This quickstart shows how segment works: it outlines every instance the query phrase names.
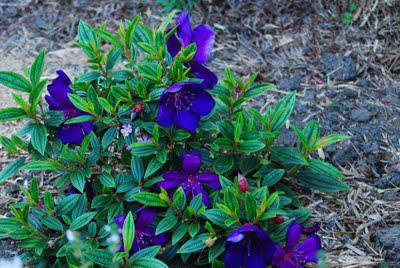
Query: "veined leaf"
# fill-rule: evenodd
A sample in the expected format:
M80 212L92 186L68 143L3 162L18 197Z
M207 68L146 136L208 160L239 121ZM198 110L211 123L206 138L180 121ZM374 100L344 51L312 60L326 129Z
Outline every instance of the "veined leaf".
M10 163L9 165L4 168L3 169L0 173L0 184L6 180L7 179L11 177L20 170L20 168L24 165L25 159L24 157L19 157L19 158Z
M16 119L20 119L26 116L26 112L23 109L14 107L10 107L8 108L0 109L0 122L18 120Z
M311 171L304 171L297 173L295 176L301 184L311 189L326 192L336 192L344 190L349 190L349 188L346 184L339 180L333 177L330 177L323 174L319 174Z
M160 207L168 207L168 203L166 201L162 200L158 194L154 193L144 192L139 192L141 193L134 194L132 197L132 199L138 202L147 206Z
M19 74L14 72L5 71L1 71L0 74L0 83L9 88L24 92L30 92L32 88L31 84L26 78Z

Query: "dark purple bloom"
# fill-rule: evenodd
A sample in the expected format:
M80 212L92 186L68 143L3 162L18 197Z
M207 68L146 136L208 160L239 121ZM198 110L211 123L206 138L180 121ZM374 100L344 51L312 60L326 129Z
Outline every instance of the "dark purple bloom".
M305 227L302 227L302 234L315 234L320 229L321 223L319 222L315 222L313 225Z
M200 84L193 82L181 82L172 86L165 90L160 99L160 104L157 117L158 124L165 127L170 127L174 124L191 132L195 132L196 128L199 123L201 117L209 114L215 106L215 102L211 95L206 91L200 88Z
M196 43L197 50L193 60L200 64L203 64L207 61L211 54L213 45L215 40L215 34L213 30L210 26L206 25L199 25L192 29L189 18L189 11L184 11L178 18L176 21L177 26L177 33L172 35L167 42L168 50L172 57L174 57L180 52L181 48L186 47L192 43Z
M305 267L304 265L311 262L316 263L318 262L317 257L317 253L321 248L321 243L320 239L317 235L313 234L299 243L302 236L302 232L303 228L300 224L294 221L289 225L286 236L287 240L285 248L283 248L276 244L276 249L275 253L273 257L272 264L277 266L280 268L300 268Z
M199 173L200 163L201 165L200 152L193 152L191 153L183 153L182 158L182 172L178 171L168 171L164 172L162 176L164 180L158 183L158 186L168 190L181 186L187 196L191 194L192 198L202 193L202 201L208 207L211 203L207 193L203 190L202 184L206 185L215 190L221 189L221 186L218 175L214 173Z
M215 35L213 29L207 25L198 25L193 30L190 24L188 11L184 11L178 18L176 22L177 26L177 32L170 37L167 41L167 48L172 57L174 57L179 53L181 49L186 47L192 43L196 43L197 50L193 59L189 64L190 67L195 77L204 80L201 84L204 89L213 89L218 80L217 76L210 70L202 65L207 61L211 54L213 45L215 40Z
M50 110L54 110L63 111L66 119L70 119L76 117L86 114L85 112L78 109L73 105L68 96L72 91L69 86L71 84L71 80L68 77L61 69L57 71L58 76L47 88L50 95L44 96L49 105ZM63 144L73 143L74 144L80 144L82 141L85 135L89 134L92 130L93 126L91 122L81 122L83 123L66 124L62 124L57 128L56 134Z
M275 246L274 243L267 232L251 224L245 224L232 232L228 237L225 244L225 250L226 250L224 258L225 266L231 268L237 268L241 267L250 268L265 268L270 263L275 250Z
M156 212L152 209L147 207L144 207L137 210L137 218L135 222L135 236L132 248L129 253L134 253L142 249L155 245L164 245L168 240L169 236L167 232L162 233L158 235L155 235L155 228L149 226L156 216ZM125 214L118 216L114 217L114 221L122 230L126 215ZM124 251L124 246L121 242L120 251Z

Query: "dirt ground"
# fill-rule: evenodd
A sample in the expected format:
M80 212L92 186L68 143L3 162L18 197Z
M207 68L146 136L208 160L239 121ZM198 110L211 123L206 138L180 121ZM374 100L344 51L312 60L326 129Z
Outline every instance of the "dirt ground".
M304 192L301 197L305 206L316 210L315 216L322 222L321 234L329 265L333 267L375 267L385 264L395 268L400 261L400 34L400 1L386 0L351 1L358 4L350 25L344 25L342 21L343 14L348 10L348 1L248 0L203 0L193 11L192 20L196 23L207 23L213 26L217 35L213 58L208 65L222 77L224 68L229 67L242 76L256 70L259 74L259 80L273 82L278 85L277 89L265 96L253 101L261 110L292 90L298 91L297 107L290 121L302 126L311 118L320 122L323 133L341 132L351 135L351 140L326 148L320 156L341 167L352 190L346 193L326 194ZM160 6L152 1L109 1L71 0L67 1L3 0L0 4L0 70L22 71L22 66L30 64L42 47L48 50L46 73L51 79L57 69L64 69L71 77L85 67L85 60L79 48L73 45L79 19L83 19L96 26L106 19L110 28L115 28L120 19L131 18L139 12L153 26L163 17ZM26 178L22 176L0 187L0 213L5 214L7 205L19 199L17 183L22 183ZM16 253L15 247L8 241L0 241L0 256L11 256ZM10 90L1 87L0 108L11 104ZM287 130L280 143L295 144L295 134ZM15 130L15 125L1 124L0 135L7 135ZM11 160L0 151L0 163L2 167Z

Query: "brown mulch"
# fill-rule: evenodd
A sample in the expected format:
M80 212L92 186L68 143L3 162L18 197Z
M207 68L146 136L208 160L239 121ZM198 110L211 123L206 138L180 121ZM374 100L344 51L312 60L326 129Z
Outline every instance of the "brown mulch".
M400 0L375 0L355 1L359 6L350 25L342 25L341 19L350 1L330 0L307 1L293 0L274 1L254 0L209 0L202 3L191 15L196 23L208 23L216 29L217 37L213 58L209 65L221 78L227 66L242 76L257 71L260 80L279 83L296 75L301 78L298 94L298 106L291 121L300 125L313 118L319 120L325 133L336 132L348 133L353 136L352 140L324 150L326 160L340 165L352 190L334 194L317 193L301 195L304 206L315 210L315 215L322 223L321 233L328 262L332 267L376 267L383 263L395 263L393 257L377 240L377 230L400 224L400 199L399 188L382 180L394 171L400 171L400 99L400 34ZM115 28L121 18L131 18L140 11L146 20L155 26L162 18L161 8L153 2L104 0L95 2L87 0L54 1L22 0L0 2L0 68L22 72L22 66L30 64L40 49L46 48L48 52L46 74L53 78L55 70L61 68L71 75L76 74L86 66L81 52L73 44L79 19L84 19L94 26L107 19L111 28ZM356 64L356 75L350 79L338 79L326 72L322 59L326 55L349 56ZM0 186L0 207L4 208L18 198L16 185L10 181L10 186ZM260 107L275 103L278 98L294 89L280 88L253 102ZM10 104L11 91L1 87L0 108ZM355 108L372 114L366 121L350 116ZM1 124L0 135L7 135L16 129L16 124ZM1 167L10 159L4 152L0 152ZM282 142L292 144L294 137L284 136ZM17 181L22 184L26 177L21 176Z

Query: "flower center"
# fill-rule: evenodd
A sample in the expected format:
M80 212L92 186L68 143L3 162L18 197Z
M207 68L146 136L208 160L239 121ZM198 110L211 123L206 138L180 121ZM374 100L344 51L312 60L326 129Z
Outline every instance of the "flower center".
M80 115L80 111L77 109L70 109L68 110L64 110L64 116L65 118L70 119L76 117Z
M146 248L150 243L151 239L151 235L147 233L143 232L137 230L136 234L137 242L138 240L138 245L140 249L142 248Z
M193 101L195 97L195 95L193 92L185 90L186 91L180 91L173 94L170 94L167 101L169 104L169 105L173 106L178 110L189 110L192 105L193 105Z

